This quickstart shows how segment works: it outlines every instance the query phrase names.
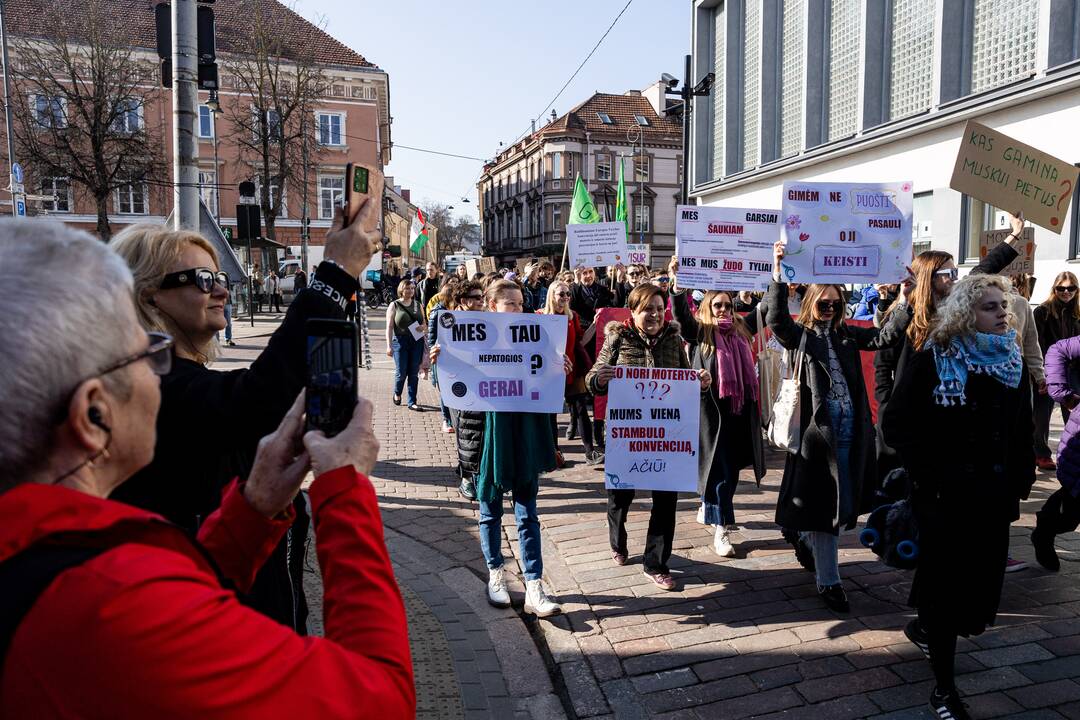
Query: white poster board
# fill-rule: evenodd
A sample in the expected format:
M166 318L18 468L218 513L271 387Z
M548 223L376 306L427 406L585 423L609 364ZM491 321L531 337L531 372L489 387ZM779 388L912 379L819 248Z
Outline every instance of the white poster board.
M676 254L679 260L678 281L679 287L706 290L746 290L755 291L767 289L771 280L773 260L773 245L780 237L779 231L780 211L775 210L697 206L679 206L677 210L676 231Z
M624 262L623 265L639 264L643 265L647 268L651 267L650 263L651 259L651 246L647 243L627 243L627 258Z
M443 311L438 318L437 342L440 347L437 365L441 398L447 407L463 410L557 413L562 411L565 392L564 356L567 331L567 318L561 315L548 315L460 311Z
M617 366L615 377L609 382L606 417L607 437L605 460L605 487L609 489L644 489L686 492L697 492L700 395L700 383L695 370Z
M889 183L848 183L784 182L781 219L786 247L785 257L781 264L783 281L791 283L897 283L907 277L907 268L912 262L912 182L905 181Z
M619 263L627 264L627 247L626 226L623 221L568 224L566 228L570 267L602 267Z

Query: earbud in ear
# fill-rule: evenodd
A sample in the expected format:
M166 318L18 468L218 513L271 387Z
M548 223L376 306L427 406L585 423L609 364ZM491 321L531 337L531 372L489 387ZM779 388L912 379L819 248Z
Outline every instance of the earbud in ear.
M89 422L108 433L111 433L111 428L107 425L103 421L100 409L95 406L91 406L88 410L87 414Z
M148 305L152 307L157 307L155 299L151 296L147 301Z

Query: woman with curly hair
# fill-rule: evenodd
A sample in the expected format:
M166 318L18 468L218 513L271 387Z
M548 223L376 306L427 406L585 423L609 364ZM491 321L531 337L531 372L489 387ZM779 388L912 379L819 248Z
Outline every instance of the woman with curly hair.
M1019 501L1026 498L1034 481L1031 408L1027 372L1016 338L1014 319L1008 307L1009 285L1001 276L971 275L958 282L940 309L923 350L914 354L886 409L882 422L890 443L899 452L913 484L911 500L919 530L918 563L909 601L919 615L905 627L905 635L928 656L936 682L929 704L939 717L968 718L954 683L954 656L958 636L978 635L995 622L1009 547L1009 524L1019 518Z

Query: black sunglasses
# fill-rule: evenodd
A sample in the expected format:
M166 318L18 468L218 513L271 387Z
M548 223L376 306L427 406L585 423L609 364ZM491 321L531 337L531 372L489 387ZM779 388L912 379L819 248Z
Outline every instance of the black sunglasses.
M729 302L720 302L718 303L714 303L710 306L714 310L730 310L733 308L733 304Z
M469 301L483 301L483 295L470 294L463 297L464 300Z
M842 300L820 300L816 302L816 307L819 312L824 313L830 311L839 312L843 306Z
M208 268L192 268L167 274L162 279L160 289L171 289L190 285L194 285L202 292L207 294L211 293L215 282L223 288L228 289L229 278L227 273L220 271L214 271Z
M1069 292L1077 292L1077 286L1062 286L1058 285L1060 286L1055 286L1054 290L1058 292L1064 293Z

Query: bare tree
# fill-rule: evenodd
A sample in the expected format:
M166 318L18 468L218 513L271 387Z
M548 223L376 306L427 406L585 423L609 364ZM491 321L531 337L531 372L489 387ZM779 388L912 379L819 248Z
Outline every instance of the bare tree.
M96 201L97 233L106 242L111 236L108 215L108 200L114 191L160 177L166 167L161 139L144 121L144 109L160 89L157 64L139 57L112 5L102 0L83 0L75 12L68 3L50 0L38 12L49 19L34 36L23 35L12 40L12 64L14 132L20 155L35 178L66 177L74 190L80 187Z
M471 220L463 217L455 218L449 206L445 204L425 199L420 206L425 216L427 224L438 228L438 257L444 257L448 255L479 248L479 226Z
M312 35L317 29L292 11L270 13L262 0L241 0L242 14L251 22L245 34L235 39L229 57L219 58L225 75L234 78L238 101L223 107L230 126L230 139L240 148L239 163L252 167L252 175L259 189L259 200L267 237L275 239L275 220L283 214L283 201L289 187L302 189L305 141L315 150L313 108L328 86L327 78L315 58Z

